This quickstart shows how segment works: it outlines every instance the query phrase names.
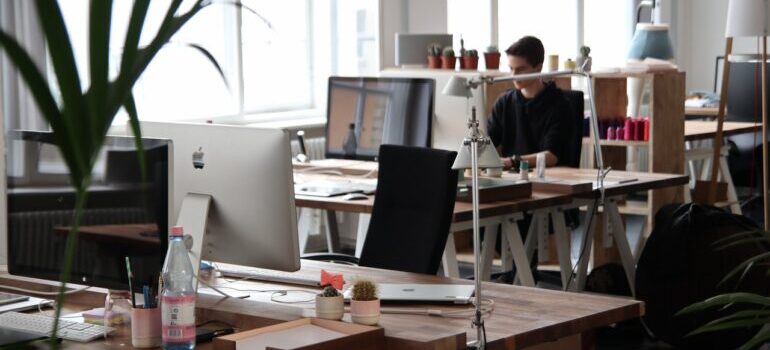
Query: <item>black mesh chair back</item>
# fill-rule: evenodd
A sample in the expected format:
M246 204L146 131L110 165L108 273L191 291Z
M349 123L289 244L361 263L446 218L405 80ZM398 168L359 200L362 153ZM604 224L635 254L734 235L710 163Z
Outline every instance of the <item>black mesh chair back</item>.
M578 168L580 165L580 159L582 146L584 111L584 95L582 91L564 90L563 92L570 105L570 109L572 112L570 117L573 118L572 142L569 154L569 159L562 165Z
M457 171L450 169L458 153L448 151L425 148L390 145L381 145L379 152L379 166L378 181L372 214L359 262L361 266L427 274L437 274L448 235L453 213L457 189Z

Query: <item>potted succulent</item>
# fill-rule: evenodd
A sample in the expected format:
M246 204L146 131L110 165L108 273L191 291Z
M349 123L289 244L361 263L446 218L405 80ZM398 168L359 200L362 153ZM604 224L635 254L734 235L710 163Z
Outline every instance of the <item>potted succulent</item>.
M586 71L591 71L592 59L590 56L591 49L587 46L582 46L580 49L580 55L576 58L577 68Z
M491 45L486 48L486 52L484 53L485 61L485 65L487 70L495 70L499 69L500 59L501 55L496 45Z
M450 69L454 70L455 68L456 58L455 53L452 47L448 46L443 49L442 54L442 68L445 69Z
M427 51L428 49L428 57L427 55L428 63L428 68L437 69L441 68L441 61L442 49L439 44L434 43L428 46Z
M339 293L338 290L331 285L326 285L322 293L319 293L316 297L315 301L316 305L316 316L319 318L334 320L340 320L344 314L344 300L342 294Z
M470 69L475 70L478 68L478 51L474 49L470 49L472 50L467 50L461 58L462 62L463 62L462 66L466 69Z
M464 40L461 36L460 41L459 60L460 65L460 69L466 69L464 62L462 58L463 57L466 55L466 51L464 45Z
M377 295L377 288L375 283L369 280L363 279L357 279L353 284L350 310L352 322L365 325L377 325L380 315L380 301Z

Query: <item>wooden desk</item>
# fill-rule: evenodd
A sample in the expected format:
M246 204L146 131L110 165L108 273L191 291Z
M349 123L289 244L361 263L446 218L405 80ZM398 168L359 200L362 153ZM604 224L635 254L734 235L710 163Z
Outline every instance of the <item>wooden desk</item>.
M685 122L685 141L690 141L712 139L716 136L717 126L717 121L698 121L690 120ZM739 134L756 132L761 131L761 123L743 122L737 122L725 121L723 124L723 134L725 137Z
M718 107L685 107L685 116L717 116L718 112Z
M621 298L538 289L485 282L482 297L495 300L495 309L492 315L485 321L488 339L488 349L542 349L536 346L566 338L576 340L581 333L622 321L640 317L644 312L644 306L642 302ZM385 329L386 342L385 349L416 349L453 350L465 348L466 341L475 337L475 330L470 327L470 318L446 318L431 316L382 313L379 325ZM197 302L197 321L218 320L230 322L243 329L249 329L301 318L314 316L314 303L280 304L270 301L269 293L255 293L248 300L236 299L224 299L216 295L200 293ZM357 275L364 275L379 282L404 283L446 283L467 284L472 283L467 280L308 261L302 261L302 268L297 274L317 277L321 268L336 272L342 272L347 279ZM70 297L70 310L76 311L102 305L104 297L104 290L94 290ZM0 273L0 285L13 285L36 289L50 289L51 282L35 282ZM308 287L290 286L246 281L227 285L231 287L253 290L284 288L319 291ZM99 342L84 344L65 342L65 348L105 349L106 345ZM423 309L470 309L470 306L442 306L409 305L401 306ZM211 349L209 343L200 345L198 349ZM350 323L350 315L346 314L343 320ZM573 345L567 348L575 349L580 345Z

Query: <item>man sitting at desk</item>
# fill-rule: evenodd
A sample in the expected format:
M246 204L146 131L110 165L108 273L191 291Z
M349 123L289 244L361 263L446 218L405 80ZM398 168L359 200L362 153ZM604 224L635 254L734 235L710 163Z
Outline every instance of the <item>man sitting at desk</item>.
M563 165L567 160L570 144L570 110L569 103L560 89L552 82L545 82L541 79L514 81L515 89L507 91L497 99L487 123L488 133L502 159L505 168L518 168L520 160L526 160L532 169L535 165L537 153L544 153L547 167ZM510 69L514 75L541 72L544 59L544 48L540 40L532 36L525 36L511 45L506 51Z

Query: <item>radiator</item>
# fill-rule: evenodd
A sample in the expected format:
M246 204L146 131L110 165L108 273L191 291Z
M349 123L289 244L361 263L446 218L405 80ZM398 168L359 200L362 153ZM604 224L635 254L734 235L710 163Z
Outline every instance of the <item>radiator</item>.
M325 137L318 137L316 138L311 138L305 139L306 150L308 154L307 155L310 160L316 160L325 158ZM292 156L296 156L299 152L299 144L297 140L291 141L291 146Z
M48 210L50 211L18 212L9 214L9 231L8 258L10 262L24 266L36 266L39 270L52 271L59 271L63 261L66 236L55 234L52 228L71 225L73 210ZM110 208L108 209L86 209L81 219L81 225L94 225L144 223L148 222L147 217L141 208ZM90 268L97 266L99 259L93 255L100 249L98 244L79 239L73 271L86 271Z

